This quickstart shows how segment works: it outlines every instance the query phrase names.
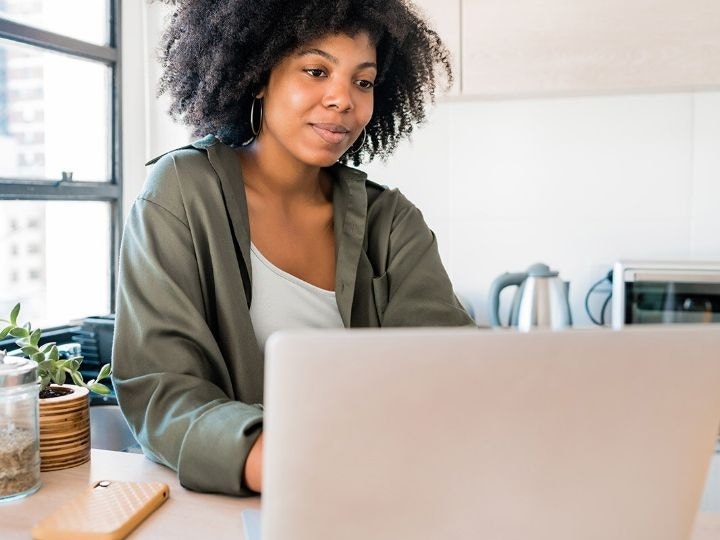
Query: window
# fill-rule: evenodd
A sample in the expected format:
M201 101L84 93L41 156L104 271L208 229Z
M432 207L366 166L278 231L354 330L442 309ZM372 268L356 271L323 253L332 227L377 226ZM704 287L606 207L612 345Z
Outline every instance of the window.
M57 326L85 316L108 314L114 304L115 272L121 226L120 70L119 19L120 0L0 0L0 253L11 253L12 272L0 273L0 318L7 315L15 302L23 303L21 320L31 320L37 326Z

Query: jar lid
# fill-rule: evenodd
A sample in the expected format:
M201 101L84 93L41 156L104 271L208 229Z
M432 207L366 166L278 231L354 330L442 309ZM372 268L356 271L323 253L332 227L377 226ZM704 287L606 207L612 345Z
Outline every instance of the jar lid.
M12 356L3 356L0 353L0 388L4 388L37 383L37 363L27 358Z

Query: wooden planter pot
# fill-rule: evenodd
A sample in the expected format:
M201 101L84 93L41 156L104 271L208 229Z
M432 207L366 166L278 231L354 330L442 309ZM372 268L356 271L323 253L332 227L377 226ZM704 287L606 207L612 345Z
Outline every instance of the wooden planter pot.
M89 461L90 455L89 391L85 388L73 385L52 386L57 390L70 389L70 393L57 397L39 399L39 421L40 443L41 471L49 471L74 467Z

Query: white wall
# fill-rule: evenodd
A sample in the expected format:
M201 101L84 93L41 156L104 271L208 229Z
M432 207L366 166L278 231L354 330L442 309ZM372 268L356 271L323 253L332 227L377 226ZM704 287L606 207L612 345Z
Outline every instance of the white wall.
M486 322L486 294L492 278L505 271L519 271L540 260L561 271L561 277L571 281L571 304L577 325L590 324L582 305L588 286L604 276L618 258L687 258L720 259L720 117L720 92L700 93L631 95L484 101L449 97L436 106L427 124L417 131L412 142L404 143L390 162L365 166L373 180L399 188L420 208L439 238L441 254L457 290L473 303L481 323ZM123 3L124 28L125 152L124 164L126 209L144 180L144 160L188 141L187 131L166 118L167 101L157 102L153 92L158 73L153 54L165 8L154 3L147 7L137 0ZM591 307L597 315L605 295L594 295ZM144 28L139 40L137 28Z
M424 211L427 220L440 239L441 253L457 290L470 298L482 322L486 322L486 294L493 277L505 271L520 271L540 260L561 271L562 278L571 281L571 300L573 315L580 326L590 324L582 305L589 286L604 275L618 258L681 258L720 259L720 213L716 210L720 199L720 93L692 93L486 101L446 101L439 104L426 127L418 131L412 142L404 145L390 163L366 167L374 179L399 188ZM592 296L591 308L597 317L604 294Z
M123 204L125 216L142 185L146 174L144 163L161 153L185 144L190 140L187 129L174 123L167 114L168 98L156 98L156 87L160 72L157 60L157 50L164 18L170 9L165 5L157 3L149 4L144 0L128 0L122 2L122 52L123 74L122 84L123 98L123 177L124 183Z

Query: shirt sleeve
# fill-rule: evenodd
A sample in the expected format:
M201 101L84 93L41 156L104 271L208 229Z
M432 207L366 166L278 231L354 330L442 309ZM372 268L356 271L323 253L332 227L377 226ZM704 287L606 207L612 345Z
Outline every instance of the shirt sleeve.
M420 211L397 190L389 190L386 195L394 197L392 220L386 248L385 272L373 281L375 298L387 298L387 303L384 307L381 322L382 326L476 326L455 295L449 278L440 258L436 237L426 224Z
M242 474L247 454L261 432L262 407L234 400L227 365L207 320L191 232L179 207L149 197L136 200L126 223L121 249L113 353L113 379L120 406L132 430L148 456L176 470L182 485L193 490L241 495L253 494L243 485ZM158 164L148 180L146 195L168 179L175 169Z

